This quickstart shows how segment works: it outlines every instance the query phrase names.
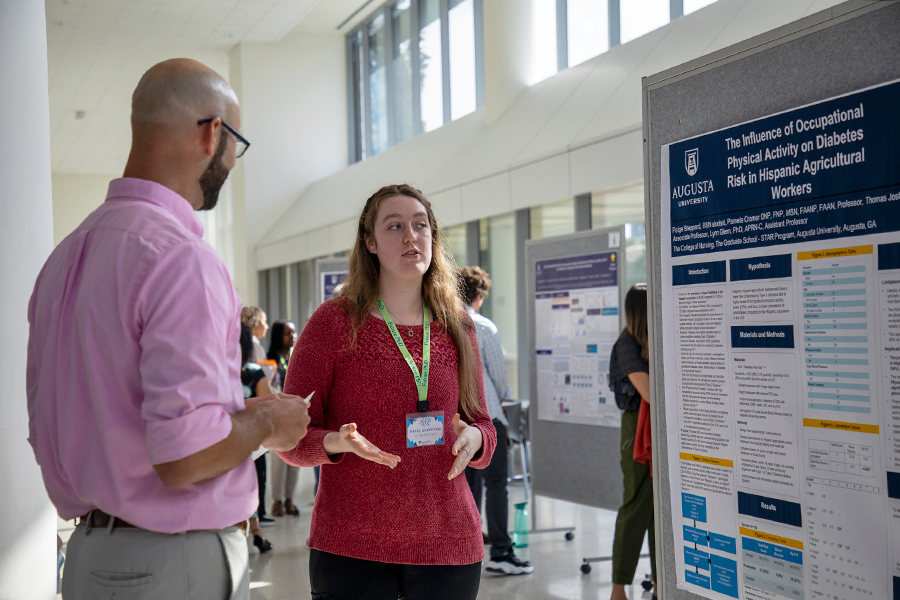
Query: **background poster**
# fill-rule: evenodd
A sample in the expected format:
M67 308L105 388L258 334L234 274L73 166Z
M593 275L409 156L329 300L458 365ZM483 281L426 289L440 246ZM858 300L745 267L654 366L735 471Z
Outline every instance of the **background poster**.
M620 413L608 384L608 376L610 352L619 334L619 304L618 251L543 260L535 262L535 327L538 400L538 418L544 420L620 428Z

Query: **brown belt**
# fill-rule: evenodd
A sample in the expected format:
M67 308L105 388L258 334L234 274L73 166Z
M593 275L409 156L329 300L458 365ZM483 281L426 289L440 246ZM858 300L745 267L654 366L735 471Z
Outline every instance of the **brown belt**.
M95 509L80 518L79 524L86 524L88 528L105 528L109 527L110 520L114 518L113 528L140 528L137 526L129 523L118 517L114 517L98 509ZM246 531L247 523L245 520L236 524L241 530Z

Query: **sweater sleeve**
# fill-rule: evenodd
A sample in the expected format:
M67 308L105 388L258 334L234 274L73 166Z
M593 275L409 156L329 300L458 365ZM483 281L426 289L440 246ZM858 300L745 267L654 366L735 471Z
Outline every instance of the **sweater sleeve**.
M306 435L293 450L278 453L281 458L290 465L307 467L340 462L344 454L329 456L325 451L323 444L325 435L332 431L324 427L325 418L335 365L346 341L347 313L333 302L326 302L315 311L302 331L291 357L284 387L284 393L305 397L313 393L308 410L311 421Z
M468 332L473 349L475 361L475 370L478 375L477 380L477 391L480 410L476 418L468 424L479 428L483 437L483 443L481 448L467 465L477 469L483 469L489 465L497 444L496 430L489 416L484 389L481 360L475 330L473 326Z

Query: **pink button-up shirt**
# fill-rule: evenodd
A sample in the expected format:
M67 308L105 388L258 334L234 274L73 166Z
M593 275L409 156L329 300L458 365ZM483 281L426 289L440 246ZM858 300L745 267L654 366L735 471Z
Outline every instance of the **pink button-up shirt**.
M106 201L54 250L37 279L27 312L30 324L27 377L29 436L49 494L61 517L68 520L96 508L145 529L168 533L225 527L251 516L258 503L256 473L250 458L231 471L215 479L177 489L166 488L151 466L184 458L227 438L232 426L229 415L245 408L240 377L239 314L241 305L222 260L201 237L203 230L188 202L173 191L150 181L123 178L111 181Z

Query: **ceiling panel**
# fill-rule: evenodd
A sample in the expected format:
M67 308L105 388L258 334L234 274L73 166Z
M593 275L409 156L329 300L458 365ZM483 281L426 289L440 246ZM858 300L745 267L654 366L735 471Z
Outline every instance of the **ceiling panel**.
M200 61L228 78L228 51L240 42L275 43L294 28L321 0L46 0L52 167L54 173L97 174L118 174L123 170L130 146L129 114L131 93L142 75L150 66L168 58L187 57ZM84 119L76 119L76 111L84 111Z

